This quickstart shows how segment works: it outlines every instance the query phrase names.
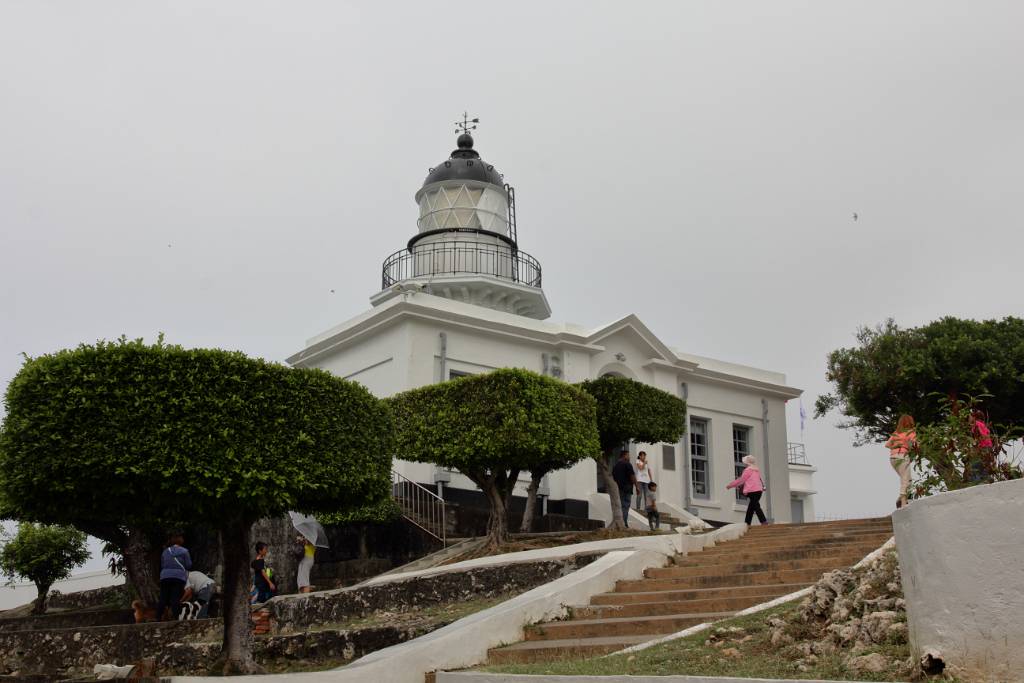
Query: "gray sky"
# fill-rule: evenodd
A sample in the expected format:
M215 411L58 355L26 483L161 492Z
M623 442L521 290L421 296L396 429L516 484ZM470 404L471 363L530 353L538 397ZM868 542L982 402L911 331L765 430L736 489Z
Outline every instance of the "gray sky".
M687 351L785 372L791 384L804 388L807 412L824 386L826 352L852 342L856 327L892 316L907 326L948 315L989 318L1021 313L1021 161L1024 157L1024 53L1020 39L1024 10L1020 2L623 2L405 3L280 2L68 3L7 0L0 7L0 380L4 387L20 366L19 352L35 354L122 334L234 349L279 361L302 347L305 338L365 310L380 281L380 263L414 234L417 211L412 198L427 171L454 148L452 123L465 108L482 119L476 146L517 188L520 245L541 260L554 318L593 326L635 311L662 339ZM817 472L818 513L849 516L885 513L898 485L881 448L852 449L851 436L824 420L809 422L804 439ZM790 440L800 439L797 406L790 404Z

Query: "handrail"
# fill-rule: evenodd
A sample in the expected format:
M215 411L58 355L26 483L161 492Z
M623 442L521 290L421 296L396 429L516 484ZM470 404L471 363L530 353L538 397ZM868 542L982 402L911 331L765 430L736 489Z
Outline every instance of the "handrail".
M444 499L429 489L392 470L392 495L402 511L403 517L424 531L442 542L442 547L446 547L446 511Z
M402 281L417 277L466 274L482 274L537 288L542 286L542 271L540 263L533 257L513 246L469 241L444 241L435 242L418 242L414 246L395 252L384 261L382 268L382 291Z
M810 463L807 457L804 443L790 442L787 445L787 449L788 463L794 465L801 465L810 466Z

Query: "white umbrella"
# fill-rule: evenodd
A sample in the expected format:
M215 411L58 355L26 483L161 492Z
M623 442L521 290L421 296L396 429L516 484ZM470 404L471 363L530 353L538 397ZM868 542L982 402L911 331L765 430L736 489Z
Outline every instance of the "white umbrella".
M288 512L294 527L300 534L312 544L317 547L328 548L329 546L326 533L323 527L314 517L300 513L294 512Z

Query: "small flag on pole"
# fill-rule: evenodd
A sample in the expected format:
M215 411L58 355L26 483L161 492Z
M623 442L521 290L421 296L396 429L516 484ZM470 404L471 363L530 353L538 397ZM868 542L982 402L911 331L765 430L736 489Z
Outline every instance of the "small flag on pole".
M803 437L806 417L805 409L802 403L802 399L801 397L799 407L800 421L801 441L803 441Z

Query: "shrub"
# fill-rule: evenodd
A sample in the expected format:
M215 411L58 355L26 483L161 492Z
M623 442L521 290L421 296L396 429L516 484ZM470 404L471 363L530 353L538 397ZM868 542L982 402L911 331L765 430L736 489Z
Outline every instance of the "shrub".
M489 504L488 545L493 547L507 540L509 498L521 472L537 466L566 467L599 451L599 442L595 422L595 402L586 393L561 381L521 369L501 369L487 374L464 377L402 393L388 399L395 422L396 457L456 469L476 483L486 495Z
M215 524L221 532L225 559L224 670L254 670L248 601L249 571L249 528L256 519L281 515L288 510L334 512L372 504L387 496L390 470L387 411L365 388L318 370L293 369L222 350L192 349L121 339L114 343L102 342L27 360L6 391L7 416L0 432L0 494L7 508L27 519L97 526L152 525L168 520Z

